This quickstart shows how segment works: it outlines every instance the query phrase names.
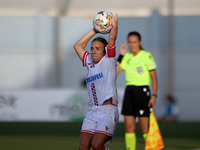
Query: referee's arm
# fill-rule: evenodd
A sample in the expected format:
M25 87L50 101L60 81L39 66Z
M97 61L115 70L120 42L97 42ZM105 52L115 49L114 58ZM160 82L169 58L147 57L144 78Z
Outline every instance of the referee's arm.
M117 60L117 74L118 74L123 70L120 66L120 64Z
M127 43L123 43L120 47L120 54L117 60L117 65L118 63L117 68L117 74L118 74L123 70L120 66L120 64L124 55L125 55L127 49L126 44Z
M152 91L153 91L152 95L153 95L150 100L149 103L149 108L151 105L154 110L154 108L156 99L157 91L157 79L156 70L152 70L150 71L150 75L152 82Z

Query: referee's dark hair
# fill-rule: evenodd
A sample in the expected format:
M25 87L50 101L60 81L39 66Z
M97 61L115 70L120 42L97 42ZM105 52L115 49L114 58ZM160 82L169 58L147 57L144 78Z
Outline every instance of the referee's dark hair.
M128 39L128 37L133 35L138 37L139 41L142 41L140 33L139 33L136 31L132 31L131 33L130 31L127 37ZM140 50L144 49L143 48L141 44L140 46Z

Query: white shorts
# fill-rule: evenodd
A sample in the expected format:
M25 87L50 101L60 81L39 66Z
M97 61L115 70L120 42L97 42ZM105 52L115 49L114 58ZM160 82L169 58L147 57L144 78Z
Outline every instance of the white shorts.
M101 105L103 106L98 106L90 107L89 111L85 116L82 127L81 132L82 133L86 133L91 134L98 133L103 134L109 136L109 140L104 144L110 144L112 141L112 136L113 136L117 126L119 117L118 107L114 105Z

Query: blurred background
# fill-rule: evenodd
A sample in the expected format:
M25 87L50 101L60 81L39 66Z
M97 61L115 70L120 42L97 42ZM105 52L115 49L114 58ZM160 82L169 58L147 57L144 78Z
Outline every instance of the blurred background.
M97 12L104 10L119 14L119 24L118 37L116 43L118 57L119 53L119 48L122 43L126 42L127 34L131 31L137 31L142 35L143 46L147 51L151 52L157 64L158 88L158 96L154 112L157 117L161 131L165 145L165 150L199 149L200 101L200 6L199 0L103 0L99 1L95 0L0 0L0 140L1 150L15 150L19 149L40 150L49 149L47 150L64 149L70 150L77 149L78 145L78 138L83 118L88 109L88 96L85 84L86 68L82 68L82 64L72 46L86 33L93 28L92 21ZM113 144L109 146L111 149L120 150L125 149L124 138L124 129L123 116L120 115L120 122L117 128ZM119 97L119 111L121 111L122 100L124 92L124 88L126 87L124 73L121 73L117 79L117 85ZM144 142L137 123L136 134L137 132L137 149L144 149ZM173 116L166 119L164 112L168 104L172 105L171 109ZM91 40L86 48L89 52ZM108 35L101 35L96 35L108 38Z
M118 57L120 44L126 42L128 31L136 31L140 32L142 36L143 46L146 50L152 53L157 64L158 86L158 96L156 104L155 113L158 117L162 112L162 107L166 95L172 95L176 101L179 107L177 121L200 121L200 113L199 109L200 103L200 34L200 0L144 0L140 1L132 0L118 0L112 1L103 0L99 1L93 0L18 0L0 0L0 66L1 70L0 75L0 121L67 121L78 120L84 116L84 112L87 111L87 91L82 83L86 75L86 68L82 68L82 63L77 56L73 48L78 39L93 28L92 20L96 13L103 10L119 14L119 26L118 37L116 43ZM119 109L121 109L121 105L125 84L124 72L118 76L117 82L119 97ZM107 38L109 35L99 35ZM89 50L90 41L86 48ZM82 108L83 104L86 107Z

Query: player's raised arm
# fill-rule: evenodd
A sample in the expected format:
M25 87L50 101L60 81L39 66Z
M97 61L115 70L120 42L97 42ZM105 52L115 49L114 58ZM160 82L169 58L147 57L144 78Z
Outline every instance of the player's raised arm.
M74 46L74 48L77 54L81 60L82 62L83 57L84 52L85 54L85 48L89 40L97 33L99 33L94 29L93 29L86 34L80 39L79 40Z
M110 46L110 47L115 45L115 41L117 37L118 27L118 17L117 13L115 17L112 13L112 26L113 26L109 35L108 46Z

